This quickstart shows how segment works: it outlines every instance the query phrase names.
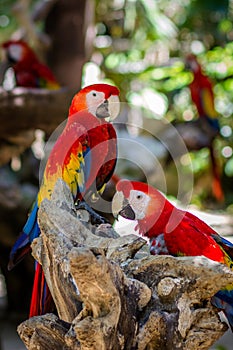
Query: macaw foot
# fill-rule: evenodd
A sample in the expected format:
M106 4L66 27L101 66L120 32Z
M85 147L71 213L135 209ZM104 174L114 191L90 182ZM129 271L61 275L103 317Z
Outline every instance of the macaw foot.
M75 205L75 206L77 210L81 209L85 210L89 213L91 222L93 225L97 225L109 223L109 221L97 213L84 201L81 201L76 204Z

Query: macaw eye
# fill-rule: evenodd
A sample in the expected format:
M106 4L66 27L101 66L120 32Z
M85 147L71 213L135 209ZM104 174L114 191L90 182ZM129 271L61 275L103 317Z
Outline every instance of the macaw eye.
M139 194L135 197L140 200L142 197L143 196Z
M98 95L94 92L93 91L92 96L96 97Z

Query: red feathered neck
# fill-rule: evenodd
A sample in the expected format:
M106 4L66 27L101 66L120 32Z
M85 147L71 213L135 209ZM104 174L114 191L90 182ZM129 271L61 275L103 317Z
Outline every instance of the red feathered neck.
M160 201L158 200L160 199L152 198L150 205L151 209L147 216L143 219L138 221L139 233L148 237L153 237L157 236L162 233L164 233L165 229L169 222L175 215L173 217L172 213L175 213L176 209L165 197Z

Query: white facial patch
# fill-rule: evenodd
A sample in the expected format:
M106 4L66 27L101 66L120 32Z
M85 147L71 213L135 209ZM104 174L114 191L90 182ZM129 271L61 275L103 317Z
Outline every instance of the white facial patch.
M108 98L109 104L109 110L110 118L108 119L113 120L118 116L120 109L120 104L119 97L116 95L111 95L109 99Z
M148 205L151 199L148 195L143 192L135 190L131 190L130 193L129 199L129 203L135 214L135 219L137 220L141 220L145 217L147 210Z
M198 71L199 67L196 61L192 60L190 63L191 68L194 72Z
M9 56L13 59L13 60L17 62L21 60L23 55L23 47L22 49L21 45L15 44L13 44L8 47Z
M88 111L92 114L96 116L96 113L97 107L103 103L105 99L105 95L104 92L101 92L93 90L86 94L86 100Z
M96 116L96 112L98 107L106 100L104 92L101 92L93 90L86 95L86 100L88 111L92 114ZM109 117L105 119L111 120L115 119L119 113L120 109L119 97L116 95L111 95L108 99L108 107Z

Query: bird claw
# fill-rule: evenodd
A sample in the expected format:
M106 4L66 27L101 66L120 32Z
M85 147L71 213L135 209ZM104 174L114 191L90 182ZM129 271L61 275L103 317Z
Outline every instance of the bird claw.
M86 202L82 201L78 202L80 203L75 204L76 209L79 210L85 210L89 213L90 217L90 220L93 225L97 225L109 223L109 221L94 211Z

